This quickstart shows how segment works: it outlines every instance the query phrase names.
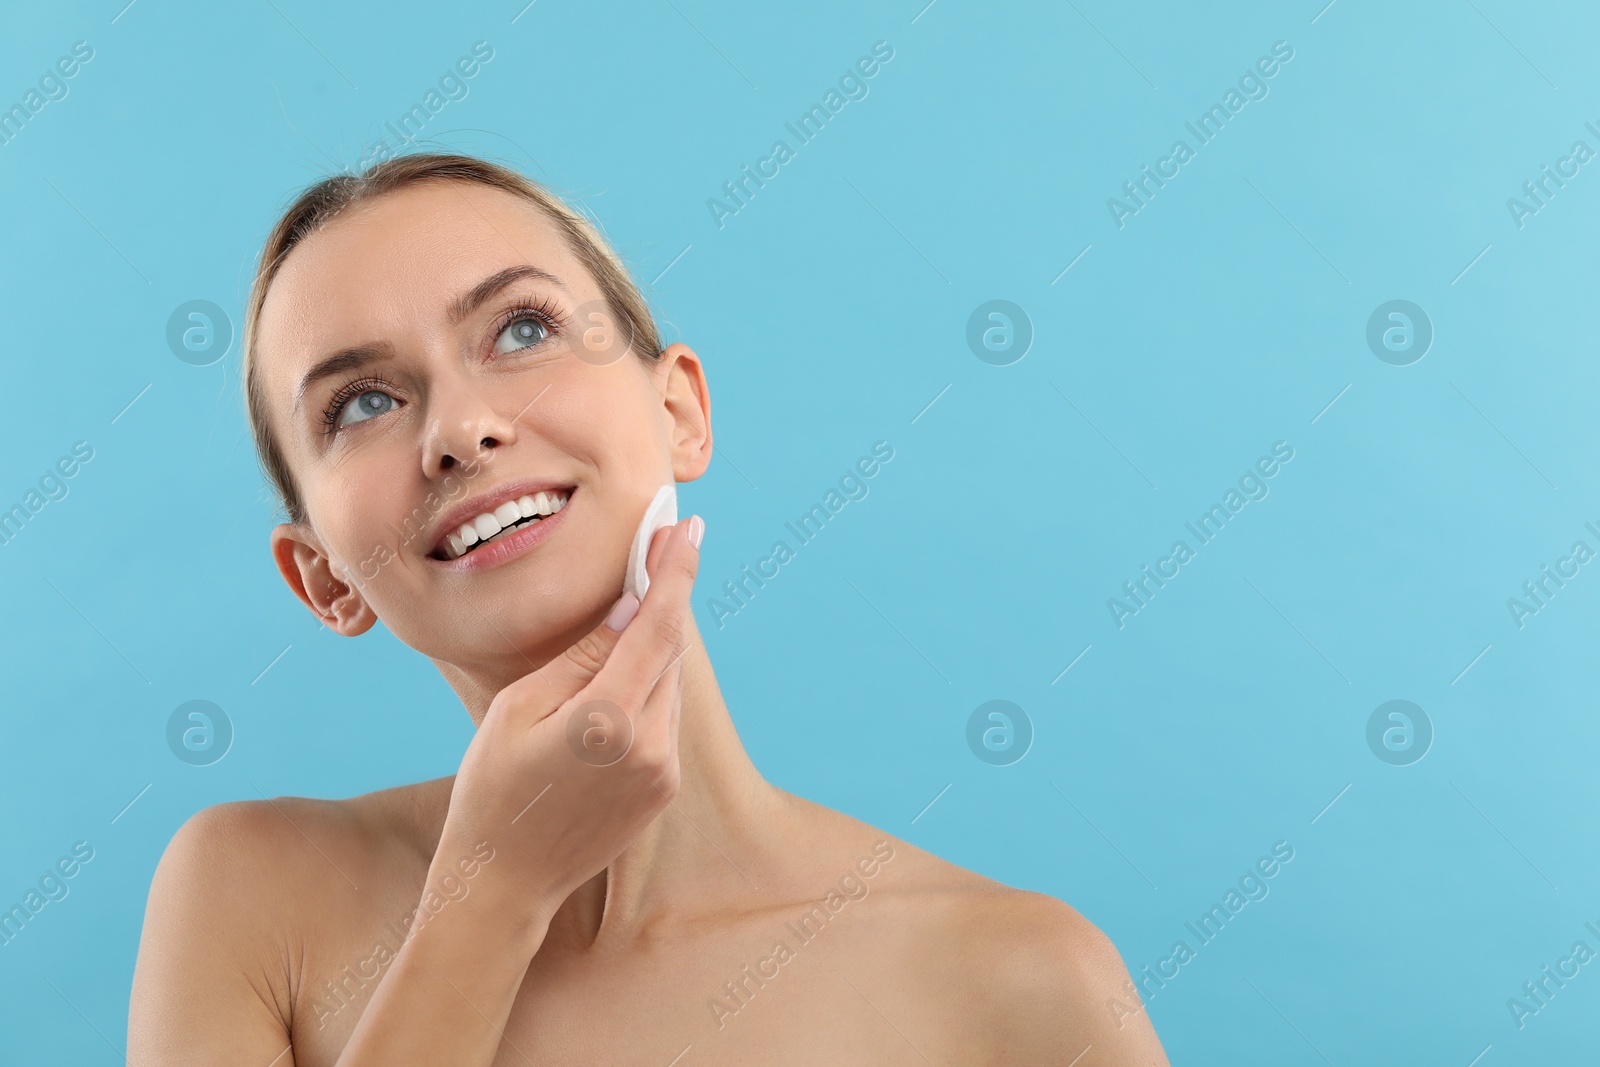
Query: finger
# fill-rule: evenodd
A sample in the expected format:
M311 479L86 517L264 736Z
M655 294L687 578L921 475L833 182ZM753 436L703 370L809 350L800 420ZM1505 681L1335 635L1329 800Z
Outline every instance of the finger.
M686 647L689 633L689 599L698 569L699 549L691 539L691 527L703 532L704 527L696 515L671 527L661 547L657 567L636 617L621 635L611 656L586 689L589 694L629 708L641 708L658 679Z
M649 576L653 579L658 569L675 524L655 531L647 548L646 557L646 570Z
M664 671L661 678L645 699L643 705L633 717L633 724L636 741L644 741L652 748L665 750L669 739L667 726L670 720L673 698L679 690L680 678L676 664Z
M591 683L617 646L621 633L640 611L641 603L632 593L624 592L601 624L544 666L507 687L506 692L513 697L537 697L553 709L569 700ZM647 558L647 570L653 575L663 567L668 544L676 530L688 529L689 519L654 532Z
M633 741L629 753L636 759L645 759L664 767L673 764L678 758L678 721L681 699L682 659L680 658L665 670L634 719Z
M552 709L566 702L590 683L607 661L617 644L623 630L637 613L641 602L630 592L625 592L608 612L603 622L542 667L507 687L507 692L517 696L535 694Z
M636 703L620 704L589 689L580 692L555 714L567 718L568 742L585 750L577 753L584 762L597 766L609 766L628 758L633 766L643 762L662 767L677 757L677 732L675 718L681 686L681 658L669 665L652 688ZM574 715L581 720L581 725L572 725ZM604 745L597 744L592 735L597 735Z
M675 716L679 708L684 661L689 653L689 647L686 643L657 675L637 717L637 724L641 730L676 732Z
M626 591L608 614L605 623L573 646L544 669L549 672L548 679L562 701L569 699L591 681L616 645L621 632L635 616L640 606L639 598ZM666 547L675 526L687 524L685 522L657 530L652 535L647 552L646 569L652 578L661 566Z
M681 722L682 698L681 678L682 674L682 660L680 659L677 668L676 681L672 688L673 696L669 729L672 736L675 750Z

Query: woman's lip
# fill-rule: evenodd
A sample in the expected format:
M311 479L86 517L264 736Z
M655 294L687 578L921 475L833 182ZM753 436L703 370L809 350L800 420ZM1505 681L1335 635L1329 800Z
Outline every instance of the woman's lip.
M497 566L528 551L552 533L569 512L576 497L576 488L569 493L566 505L553 514L491 542L485 543L455 560L446 561L429 558L436 565L458 573L463 573Z
M524 496L532 496L540 492L556 492L569 496L576 486L563 486L546 480L530 479L503 485L494 491L462 503L448 513L436 528L436 533L429 555L441 552L446 548L448 535L458 532L461 525L472 521L480 514L494 512L499 506Z

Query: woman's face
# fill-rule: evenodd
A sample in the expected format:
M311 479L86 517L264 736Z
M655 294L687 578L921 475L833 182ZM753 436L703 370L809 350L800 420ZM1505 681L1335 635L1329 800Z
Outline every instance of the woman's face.
M538 207L505 191L466 182L433 182L392 192L337 219L290 251L268 293L259 318L256 355L271 426L301 492L308 521L274 530L273 552L288 583L333 629L355 635L380 618L407 645L468 672L547 660L593 626L620 594L629 547L644 510L661 485L698 478L710 459L709 401L699 361L688 347L674 343L651 365L627 348L595 282Z

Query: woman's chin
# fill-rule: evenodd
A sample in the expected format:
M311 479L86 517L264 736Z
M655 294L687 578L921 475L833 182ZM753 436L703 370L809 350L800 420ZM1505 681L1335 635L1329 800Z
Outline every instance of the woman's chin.
M545 616L536 620L499 618L486 614L456 628L455 633L466 635L467 640L453 639L441 641L436 631L422 644L407 643L437 661L448 662L469 673L503 676L509 672L518 676L528 673L564 652L601 623L615 602L613 597L602 602L597 600L589 610L581 610L568 603L558 619Z

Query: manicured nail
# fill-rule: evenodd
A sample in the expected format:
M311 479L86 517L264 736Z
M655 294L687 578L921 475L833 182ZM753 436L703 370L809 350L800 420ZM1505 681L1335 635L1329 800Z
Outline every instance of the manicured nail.
M640 599L631 592L625 592L619 599L605 619L605 625L614 631L622 631L636 615L640 607Z
M693 545L698 549L700 546L703 538L705 527L704 521L698 514L691 517L689 525L689 537Z

